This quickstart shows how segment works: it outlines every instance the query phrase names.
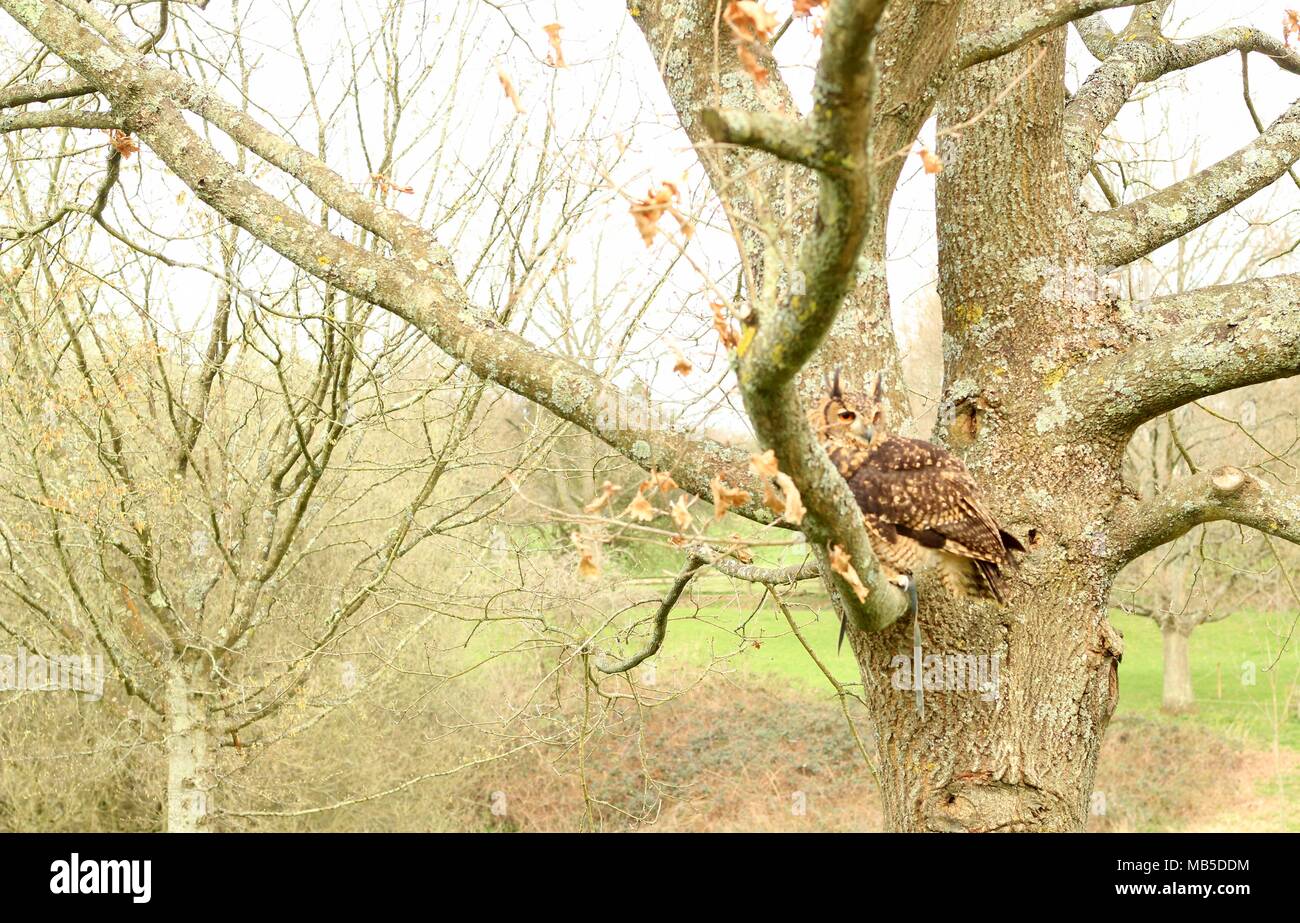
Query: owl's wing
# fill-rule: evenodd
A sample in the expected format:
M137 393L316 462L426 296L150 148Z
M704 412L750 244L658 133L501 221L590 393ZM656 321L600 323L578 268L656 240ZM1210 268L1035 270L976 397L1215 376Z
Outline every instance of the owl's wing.
M979 499L975 483L960 460L942 448L920 440L891 436L875 447L847 446L831 450L832 458L848 481L862 511L923 546L997 564L1012 563L1008 549L1019 550L1021 543L1000 528Z

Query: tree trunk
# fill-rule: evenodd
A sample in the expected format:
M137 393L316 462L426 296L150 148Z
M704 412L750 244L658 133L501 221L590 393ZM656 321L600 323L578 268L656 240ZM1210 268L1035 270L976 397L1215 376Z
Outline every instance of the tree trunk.
M1163 686L1162 709L1169 714L1187 713L1195 710L1195 701L1191 678L1189 655L1190 632L1171 622L1162 627L1163 651Z
M939 112L938 238L944 323L944 388L935 439L963 457L1000 521L1030 549L1001 606L952 599L934 579L920 580L920 620L927 674L940 664L943 678L926 695L924 718L916 709L913 692L896 682L898 656L911 657L912 627L906 623L854 641L876 724L887 826L902 831L1074 831L1084 827L1103 731L1116 704L1122 640L1106 619L1106 602L1118 565L1109 558L1103 531L1123 491L1121 473L1124 439L1081 435L1062 416L1054 389L1078 357L1097 347L1090 331L1106 329L1114 313L1088 263L1076 193L1065 179L1062 121L1065 35L1062 29L994 62L963 71L945 92ZM962 10L976 21L998 21L1018 11L1016 0L976 0ZM951 674L972 655L983 666L991 690Z
M215 747L212 732L206 668L202 663L179 660L169 668L165 699L167 731L165 752L167 757L167 802L166 831L182 833L209 832Z

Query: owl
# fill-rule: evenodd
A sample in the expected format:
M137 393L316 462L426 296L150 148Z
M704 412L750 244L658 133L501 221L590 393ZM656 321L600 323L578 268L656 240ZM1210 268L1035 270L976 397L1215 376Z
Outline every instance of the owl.
M944 449L925 441L892 435L888 429L882 377L877 377L872 397L844 393L837 371L827 392L810 414L810 421L833 463L849 484L859 506L873 549L888 579L908 590L914 616L916 607L914 573L924 567L935 566L946 589L955 595L994 600L1003 605L1003 569L1015 567L1014 554L1026 551L1018 538L1000 527L980 499L977 486L961 460Z

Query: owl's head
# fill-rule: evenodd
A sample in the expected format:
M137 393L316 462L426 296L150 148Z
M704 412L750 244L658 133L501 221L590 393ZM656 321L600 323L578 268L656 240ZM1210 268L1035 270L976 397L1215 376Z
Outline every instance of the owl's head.
M823 443L850 440L875 445L886 436L886 409L883 390L883 376L878 374L871 395L844 391L841 384L838 368L829 383L827 392L810 414L810 422Z

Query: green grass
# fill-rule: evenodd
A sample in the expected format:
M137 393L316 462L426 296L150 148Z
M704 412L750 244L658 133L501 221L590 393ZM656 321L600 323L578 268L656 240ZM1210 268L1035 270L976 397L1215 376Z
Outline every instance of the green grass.
M1265 670L1274 659L1295 616L1288 613L1266 613L1245 611L1197 629L1191 634L1190 657L1197 712L1175 719L1208 726L1230 734L1242 734L1257 744L1272 744L1276 716L1278 739L1282 746L1300 749L1300 721L1294 716L1298 695L1293 697L1290 717L1284 712L1287 690L1297 682L1300 665L1300 631L1271 672ZM1112 612L1112 623L1124 633L1125 651L1120 670L1120 699L1117 714L1154 714L1160 711L1162 692L1162 642L1159 628L1150 619Z
M728 657L719 668L785 678L806 691L829 693L833 691L830 683L791 631L784 617L768 602L759 610L741 609L729 604L712 605L695 612L684 606L680 607L671 621L661 657L670 662L702 666L719 657ZM847 684L860 683L860 676L848 643L841 652L836 651L839 623L829 611L810 597L807 605L795 602L790 605L800 632L822 662L840 682Z
M1168 720L1206 725L1230 736L1248 738L1256 747L1272 744L1276 713L1278 741L1285 747L1300 749L1300 721L1294 716L1299 695L1294 696L1290 718L1284 713L1286 690L1300 679L1300 629L1273 671L1266 672L1294 618L1289 614L1242 612L1222 621L1202 626L1192 634L1190 652L1197 712ZM768 603L758 612L736 606L734 598L695 611L683 604L675 611L660 658L662 663L702 667L715 658L727 657L718 668L783 678L807 692L829 693L831 686L788 628L784 618ZM1114 612L1111 622L1125 634L1125 653L1120 669L1120 699L1116 714L1123 716L1161 715L1162 679L1162 642L1159 629L1150 619ZM792 607L805 639L837 678L848 685L860 681L849 647L836 654L838 623L813 596Z

